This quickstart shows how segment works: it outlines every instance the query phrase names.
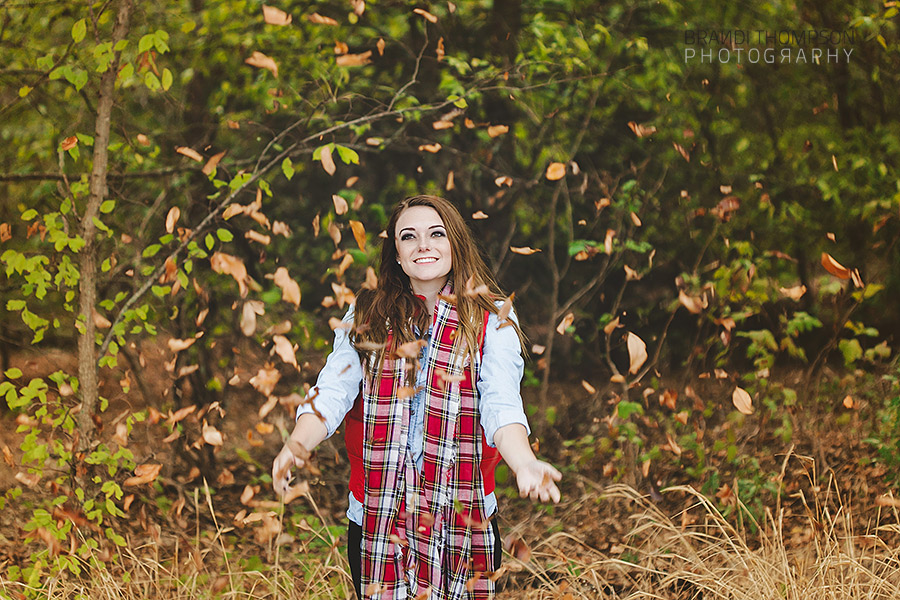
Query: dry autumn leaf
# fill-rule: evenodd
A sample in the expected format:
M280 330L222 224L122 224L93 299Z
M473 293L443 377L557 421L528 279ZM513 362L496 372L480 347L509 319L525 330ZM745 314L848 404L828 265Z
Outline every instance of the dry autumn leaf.
M368 289L376 289L377 285L377 275L372 267L366 267L366 277L362 287Z
M258 243L265 245L271 244L271 238L269 235L263 234L253 230L248 230L250 231L245 232L245 238Z
M196 342L196 338L180 339L174 338L170 338L167 343L168 347L174 352L178 352L188 348Z
M497 317L499 322L505 322L508 318L512 309L513 303L515 296L515 292L513 292L504 302L500 309L498 310Z
M690 156L686 150L681 145L674 142L673 143L674 147L684 159L688 162L690 162Z
M249 337L255 333L257 324L257 315L264 315L264 305L261 301L251 300L244 303L240 321L240 327L243 334Z
M342 215L348 213L349 207L347 201L342 197L338 195L333 195L332 198L335 209L336 215Z
M552 162L548 167L545 174L546 178L551 181L561 180L565 175L566 171L566 167L564 163L558 162Z
M583 380L581 382L582 387L590 394L592 395L596 393L597 389L588 382L589 381Z
M285 363L293 365L295 367L299 368L293 347L288 339L281 335L274 335L273 338L275 352Z
M523 255L531 255L542 251L539 249L534 249L530 247L515 247L511 246L510 249L513 253Z
M645 343L640 337L629 331L627 338L627 345L629 357L629 374L636 374L641 367L646 361L648 357Z
M566 314L557 326L556 330L560 335L564 335L567 329L571 326L574 321L574 313L570 312L571 313Z
M210 157L201 170L203 174L208 176L212 174L223 157L225 156L226 152L222 151Z
M361 251L365 252L366 240L366 234L364 226L360 221L350 220L349 222L353 235L358 247Z
M743 414L748 415L753 413L752 401L748 392L740 387L736 387L732 396L732 401L737 410Z
M92 308L92 315L95 327L99 329L105 329L110 328L112 324L106 317L99 313L96 309Z
M267 397L270 396L275 386L281 378L280 372L276 369L267 365L259 370L256 375L250 378L249 383L258 391Z
M254 51L251 56L243 61L248 65L269 70L277 79L278 75L278 66L272 58L259 51Z
M176 146L176 152L192 159L198 162L203 162L203 157L199 153L191 148L184 146Z
M379 39L376 43L376 48L379 54L379 56L384 56L385 42L383 38L379 38Z
M218 273L231 275L239 285L240 297L246 297L248 290L247 284L250 280L246 267L241 259L221 252L216 252L210 259L210 263L213 270Z
M0 223L0 242L5 242L12 238L10 224L3 222L5 223Z
M821 264L830 274L843 280L849 279L851 276L851 271L836 261L830 254L823 252L821 256Z
M433 129L438 130L443 130L448 129L453 127L453 122L444 120L433 121L432 125Z
M332 18L318 14L319 13L312 13L306 17L310 22L315 24L335 26L339 25L338 21Z
M204 420L202 428L202 438L204 442L212 446L222 446L224 442L222 434L215 427L210 425Z
M290 277L287 269L282 266L277 269L273 278L275 283L282 291L282 300L294 304L295 308L299 306L301 299L301 293L299 284Z
M265 23L280 26L290 25L292 21L292 16L280 9L272 6L262 5L263 14Z
M477 220L481 220L489 218L489 216L485 213L484 212L479 210L471 215L472 219Z
M338 66L347 67L363 66L369 64L371 61L372 51L369 50L365 52L356 54L345 54L337 56L335 60Z
M608 323L604 328L604 333L609 336L619 325L619 318L618 316Z
M783 295L797 302L806 293L807 289L805 285L792 286L794 287L788 288L780 287L779 292Z
M703 303L701 299L697 297L687 295L683 290L679 290L678 298L680 303L690 312L694 314L700 314L703 310Z
M331 148L327 145L322 147L320 155L320 161L323 168L329 175L333 175L336 171L336 167L333 158Z
M60 149L64 151L68 151L76 146L78 142L77 136L69 136L62 141L60 145Z
M444 37L440 37L437 43L435 52L437 60L440 61L445 57Z
M638 138L641 138L650 135L654 134L658 129L654 126L645 126L637 123L633 121L627 123L628 126Z
M418 147L418 151L426 151L430 153L436 153L440 151L442 147L440 143L434 143L430 144L423 144Z
M421 16L433 24L437 23L438 19L435 15L423 9L419 8L414 8L413 12Z
M181 212L179 207L175 206L170 208L167 214L165 225L166 232L170 234L174 232L176 223L180 217Z
M129 478L124 481L124 485L129 486L135 486L149 483L155 480L158 476L162 465L147 463L135 467L135 476Z
M487 130L489 137L494 138L504 134L509 131L509 127L507 125L500 124L496 125L492 125L487 128Z

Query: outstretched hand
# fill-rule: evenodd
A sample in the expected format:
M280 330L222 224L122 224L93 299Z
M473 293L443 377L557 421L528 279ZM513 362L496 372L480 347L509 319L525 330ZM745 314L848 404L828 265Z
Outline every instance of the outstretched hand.
M561 480L562 474L554 467L546 462L534 459L519 468L516 474L520 497L528 497L532 500L545 502L552 501L557 504L561 497L560 491L554 482Z
M273 489L279 497L284 497L290 489L290 482L292 478L291 470L295 467L299 469L303 467L306 463L304 456L309 454L302 445L290 439L289 438L273 462L272 473Z

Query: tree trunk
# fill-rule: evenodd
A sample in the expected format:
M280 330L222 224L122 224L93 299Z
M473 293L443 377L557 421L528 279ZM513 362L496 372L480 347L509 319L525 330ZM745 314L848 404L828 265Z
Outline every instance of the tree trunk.
M92 170L90 178L90 195L85 209L80 232L85 244L79 254L79 319L83 319L83 329L78 341L78 359L79 389L82 402L77 424L82 447L87 447L89 440L89 433L98 398L98 358L96 354L96 330L93 316L97 300L97 279L96 228L94 221L99 214L99 209L107 193L108 149L115 82L118 74L120 53L116 52L113 60L101 78L94 137ZM113 47L124 38L128 29L132 0L120 0L112 36Z

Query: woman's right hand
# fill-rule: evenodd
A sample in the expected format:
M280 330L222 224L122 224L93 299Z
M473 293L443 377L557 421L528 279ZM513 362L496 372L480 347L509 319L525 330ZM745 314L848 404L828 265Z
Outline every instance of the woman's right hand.
M294 468L302 468L306 463L304 459L294 453L290 446L297 443L290 439L284 445L279 453L273 462L272 473L273 489L279 497L283 497L287 492L290 487L290 482L292 478L291 471Z

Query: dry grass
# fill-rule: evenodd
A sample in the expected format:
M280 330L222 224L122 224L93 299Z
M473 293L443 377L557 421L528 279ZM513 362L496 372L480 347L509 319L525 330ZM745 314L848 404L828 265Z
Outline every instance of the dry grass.
M900 520L895 512L891 523L860 534L854 531L854 517L843 505L834 485L819 493L826 497L799 498L807 509L808 542L796 548L796 519L787 531L781 505L769 509L764 523L753 523L736 498L738 512L745 515L745 523L734 526L713 503L690 487L671 488L664 493L683 497L691 506L684 512L669 516L648 498L625 486L611 486L603 491L607 502L627 505L633 524L626 544L616 549L614 558L589 547L575 534L560 532L543 537L533 528L525 538L540 538L532 544L530 561L522 562L507 556L507 567L511 572L497 600L654 599L808 600L900 598L900 549L885 541L900 539ZM40 590L29 590L0 578L0 596L43 598L58 600L78 598L121 600L171 600L207 598L246 599L352 599L343 550L324 528L314 534L331 547L304 554L283 555L281 547L273 545L260 570L237 569L240 541L232 548L223 540L236 533L216 522L216 533L201 540L199 533L192 548L175 549L173 555L162 561L154 544L128 549L113 568L89 571L85 576L44 582Z

